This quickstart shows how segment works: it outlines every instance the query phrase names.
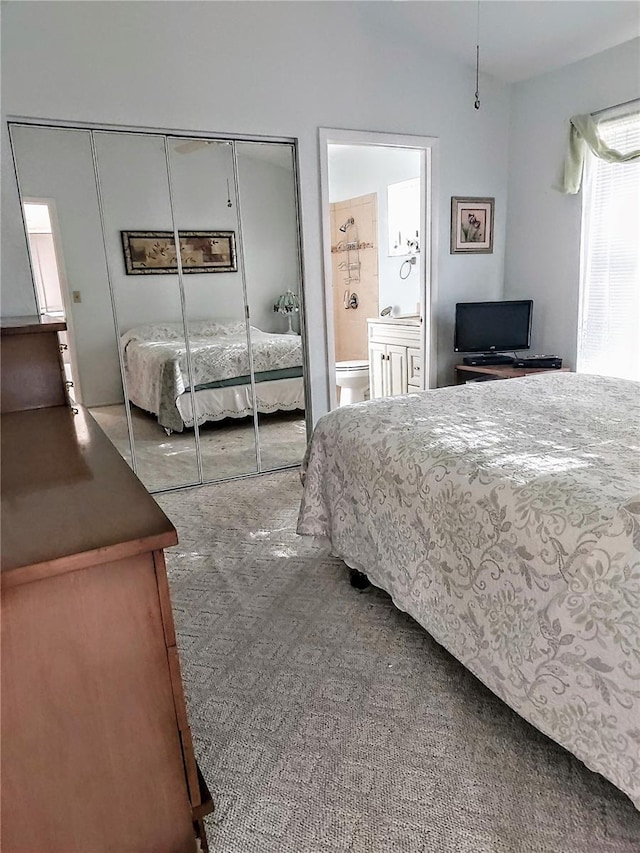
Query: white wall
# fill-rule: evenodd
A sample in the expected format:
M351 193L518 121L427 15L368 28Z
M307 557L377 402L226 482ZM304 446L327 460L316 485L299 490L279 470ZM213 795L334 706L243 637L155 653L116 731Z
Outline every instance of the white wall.
M514 86L512 98L512 117L510 131L510 159L505 274L505 298L534 298L532 352L555 353L564 358L566 366L576 367L580 247L581 195L563 195L554 188L560 177L569 131L568 119L573 115L596 111L640 96L640 40L636 39L587 59Z
M434 308L438 324L438 382L451 383L454 358L452 343L453 309L456 301L497 298L502 290L507 175L509 87L490 78L482 79L482 110L473 110L474 71L435 51L427 53L409 31L393 36L376 13L377 3L183 2L139 3L8 3L2 9L3 116L30 116L90 122L299 138L302 213L313 412L316 419L328 406L320 216L318 126L439 137L440 143L436 221L438 290ZM496 196L495 248L492 255L449 255L450 196ZM33 311L33 295L24 259L15 196L11 181L3 181L4 241L4 314Z
M239 199L235 195L232 145L215 142L185 149L183 141L169 141L173 206L178 230L232 231L236 238L238 272L186 273L184 279L186 312L189 320L243 321L245 317L240 254L243 247L251 324L266 331L284 331L287 323L272 312L276 297L287 289L298 290L297 228L291 147L245 143L238 144L238 175ZM96 134L96 150L104 212L107 250L117 307L120 334L142 323L182 322L178 275L127 275L124 267L121 230L172 230L172 216L163 137L112 133ZM240 240L239 215L242 221L242 236Z
M118 318L118 331L120 335L131 328L146 323L180 322L182 318L181 304L177 275L169 274L147 275L127 275L124 262L121 230L171 231L172 223L163 137L148 137L125 134L106 133L96 135L95 143L104 215L104 237Z
M423 255L418 255L410 274L406 280L399 279L400 269L407 256L389 256L387 187L392 184L420 176L420 153L409 149L389 148L373 146L330 145L328 157L329 194L330 203L373 193L377 193L378 231L378 273L379 309L392 305L394 315L416 313L416 305L420 300L420 266Z
M300 269L293 155L292 149L287 146L266 146L256 143L241 143L237 145L239 185L247 292L252 327L283 334L288 328L287 317L273 311L273 306L278 296L289 290L299 294ZM299 316L295 313L291 318L293 328L299 332Z

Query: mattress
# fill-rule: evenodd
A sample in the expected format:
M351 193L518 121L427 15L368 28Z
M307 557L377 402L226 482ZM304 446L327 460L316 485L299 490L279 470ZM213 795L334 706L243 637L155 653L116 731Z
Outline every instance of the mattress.
M159 424L168 429L181 431L185 424L176 401L193 387L195 391L221 388L236 385L251 385L251 369L245 322L216 323L200 321L189 324L189 344L192 374L190 378L182 323L148 324L130 329L121 338L128 398L142 408L157 415ZM301 339L298 335L273 334L251 327L251 349L255 382L302 377L302 350Z
M623 790L640 809L640 383L601 377L563 373L467 385L363 403L337 409L318 421L303 464L304 489L297 532L328 540L333 552L391 594L396 605L411 615L474 674L523 717Z

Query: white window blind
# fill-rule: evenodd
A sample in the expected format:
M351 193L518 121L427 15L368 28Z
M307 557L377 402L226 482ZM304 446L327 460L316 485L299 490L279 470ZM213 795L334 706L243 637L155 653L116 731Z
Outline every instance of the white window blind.
M578 338L577 371L640 380L640 161L625 163L606 163L589 152L585 165L582 218L580 310ZM600 136L613 148L623 153L640 148L640 112L600 122Z

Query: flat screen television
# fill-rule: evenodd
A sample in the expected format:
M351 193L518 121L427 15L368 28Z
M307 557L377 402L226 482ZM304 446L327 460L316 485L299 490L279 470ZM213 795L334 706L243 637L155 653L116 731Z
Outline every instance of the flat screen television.
M531 344L531 331L533 300L517 300L509 301L456 303L454 346L455 352L482 353L510 352L529 349Z

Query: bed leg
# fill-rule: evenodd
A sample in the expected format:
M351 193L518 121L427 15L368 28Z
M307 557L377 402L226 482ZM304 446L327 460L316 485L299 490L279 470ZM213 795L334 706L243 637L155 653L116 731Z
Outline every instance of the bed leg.
M359 590L364 590L370 586L370 582L367 576L363 573L354 569L350 569L350 582L351 586Z

